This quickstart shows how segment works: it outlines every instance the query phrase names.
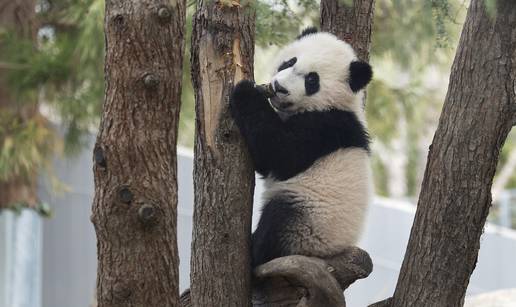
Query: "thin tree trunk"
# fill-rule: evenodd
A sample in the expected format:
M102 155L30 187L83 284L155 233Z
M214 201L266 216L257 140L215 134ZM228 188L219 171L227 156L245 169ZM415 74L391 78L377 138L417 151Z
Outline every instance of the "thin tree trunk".
M393 300L393 306L459 306L463 304L466 289L477 260L480 238L491 203L491 186L501 148L512 125L516 107L514 87L516 72L516 6L512 0L497 0L498 8L494 15L488 15L483 0L472 0L469 9L452 70L448 92L439 123L430 151L417 211Z
M255 30L255 13L249 2L238 4L239 1L225 2L199 0L194 18L192 42L192 76L196 99L196 128L194 177L195 203L191 265L191 299L193 306L234 306L241 307L250 305L251 282L250 261L250 241L254 178L254 173L251 161L242 138L229 113L228 97L234 85L241 79L253 79L254 34Z
M36 35L37 27L35 12L35 0L22 0L18 1L6 0L0 0L0 29L5 28L11 31L15 31L20 38L34 40ZM16 175L11 176L6 180L0 179L0 209L22 203L30 207L36 206L38 201L37 195L36 176L35 169L30 174ZM7 118L16 117L21 125L32 119L37 113L37 105L35 100L29 101L16 101L16 97L10 92L6 79L9 67L0 68L0 113L9 116ZM0 134L0 148L1 150L4 142L2 134ZM2 47L0 43L0 54L2 51Z
M321 0L320 8L321 18L321 29L334 34L341 39L350 43L356 51L359 58L366 61L369 59L369 53L371 41L371 35L374 13L375 0L352 0L353 4L352 6L345 4L351 1L341 0Z
M98 245L97 301L99 307L114 306L178 306L178 255L176 235L177 204L176 144L180 102L185 24L185 1L150 0L106 1L105 31L106 35L106 52L105 65L106 91L101 124L94 152L95 195L92 218L97 235Z

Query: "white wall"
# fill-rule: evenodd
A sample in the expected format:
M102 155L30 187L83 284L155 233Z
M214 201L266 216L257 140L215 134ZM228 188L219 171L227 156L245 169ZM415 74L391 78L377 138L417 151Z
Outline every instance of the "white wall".
M18 213L8 210L0 211L0 307L41 307L41 259L42 243L41 218L34 210L23 210Z

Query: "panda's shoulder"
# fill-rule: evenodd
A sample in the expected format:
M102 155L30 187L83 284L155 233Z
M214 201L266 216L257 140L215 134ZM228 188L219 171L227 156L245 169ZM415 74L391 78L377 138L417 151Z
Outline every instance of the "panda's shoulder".
M369 151L369 136L366 128L358 118L354 112L345 110L336 109L326 110L327 111L307 112L301 113L296 119L295 125L299 127L304 126L299 130L325 139L326 144L333 144L333 148L352 147L360 147Z
M328 109L330 110L318 111L309 111L298 114L299 115L292 119L296 120L296 124L321 124L325 126L361 126L361 124L354 112L346 110L334 109Z

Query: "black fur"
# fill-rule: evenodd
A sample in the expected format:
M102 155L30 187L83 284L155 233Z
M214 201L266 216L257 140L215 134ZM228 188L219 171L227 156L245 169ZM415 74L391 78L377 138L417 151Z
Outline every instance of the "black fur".
M251 81L243 80L235 86L230 101L232 114L242 134L246 141L253 160L256 171L264 176L270 175L278 180L285 180L302 172L312 165L316 160L341 148L354 147L360 147L368 150L369 140L367 132L354 113L335 109L324 112L304 112L293 115L283 122L270 105L267 99L256 89Z
M362 61L355 61L350 64L349 71L349 82L351 89L355 93L362 89L371 81L372 77L372 70L371 66L367 63Z
M309 27L305 29L302 32L296 39L298 39L298 40L308 35L313 34L318 32L318 29L315 27Z
M305 91L308 96L312 95L318 92L320 88L319 75L315 72L309 72L305 77Z
M288 68L293 66L297 62L297 58L295 57L293 57L293 58L287 61L284 61L279 67L277 71L279 72L280 71Z
M303 221L304 217L302 208L298 207L299 203L295 200L293 196L287 195L281 195L270 200L263 208L260 220L256 230L252 235L252 268L267 262L275 258L291 254L286 244L285 240L292 236L299 237L300 233L290 233L294 228L298 231L303 228L299 226L307 223ZM309 233L310 231L307 227Z

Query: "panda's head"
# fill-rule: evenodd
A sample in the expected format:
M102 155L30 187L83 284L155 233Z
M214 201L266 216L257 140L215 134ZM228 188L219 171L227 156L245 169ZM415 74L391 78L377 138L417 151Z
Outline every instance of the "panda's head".
M314 28L308 28L293 42L283 48L279 53L273 65L273 73L270 81L276 96L271 98L271 102L277 112L283 117L306 111L322 111L332 109L338 109L362 112L362 107L361 103L362 91L372 78L372 70L369 64L358 59L352 47L332 34L324 32L319 32Z

